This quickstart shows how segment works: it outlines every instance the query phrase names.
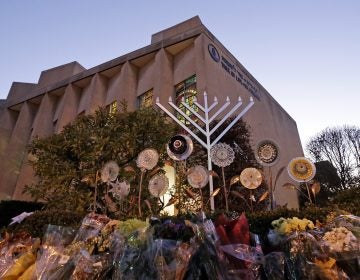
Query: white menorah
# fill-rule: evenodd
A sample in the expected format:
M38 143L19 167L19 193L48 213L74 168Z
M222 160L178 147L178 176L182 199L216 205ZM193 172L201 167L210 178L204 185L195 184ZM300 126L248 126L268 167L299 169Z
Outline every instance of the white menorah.
M199 131L206 137L206 143L197 136L185 123L181 121L161 104L158 96L156 99L156 105L192 136L195 139L207 150L209 177L209 183L210 195L213 191L212 164L210 154L210 150L245 113L253 106L254 102L252 96L248 105L240 112L237 115L215 140L211 142L210 136L233 114L243 105L242 101L240 97L234 107L210 130L210 124L231 104L229 97L226 98L226 102L210 117L210 113L218 103L217 97L214 97L213 103L208 107L207 93L204 91L204 106L203 106L197 102L196 97L194 99L194 104L204 113L203 117L185 102L184 98L182 98L181 104L192 114L205 125L205 130L176 105L172 102L172 98L170 96L168 104L173 108ZM214 201L214 197L210 198L211 211L215 210Z

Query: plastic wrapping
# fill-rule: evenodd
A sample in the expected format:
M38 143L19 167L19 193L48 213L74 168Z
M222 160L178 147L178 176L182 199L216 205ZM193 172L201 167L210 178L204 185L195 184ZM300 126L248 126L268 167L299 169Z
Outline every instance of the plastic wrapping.
M85 241L91 238L96 237L105 226L110 220L107 216L93 213L90 213L84 218L80 227L73 241L73 243L75 243L81 241Z
M316 255L323 255L322 249L319 244L314 237L310 234L306 232L295 232L287 238L286 242L283 245L283 250L285 254L285 267L286 275L287 279L293 280L302 279L313 279L312 276L313 271L311 268L310 263L314 263Z
M341 269L352 279L360 278L359 274L360 270L360 218L353 215L341 215L335 218L325 227L328 231L324 233L321 242L328 256L336 260L336 265Z
M285 279L285 257L283 252L271 252L264 257L262 261L265 275L268 280L274 280Z
M1 240L0 245L0 277L4 275L11 267L15 262L22 254L27 252L31 248L33 240L30 235L24 232L23 232L13 235L6 233L3 240Z
M49 279L52 274L57 270L64 266L68 261L70 259L70 255L65 254L64 249L71 241L74 236L75 230L70 228L51 225L49 225L44 236L42 246L39 251L38 256L36 263L36 272L38 280Z
M29 267L35 263L36 257L36 252L40 244L40 240L36 240L33 244L32 247L18 257L9 268L5 271L1 277L2 280L10 280L19 278Z

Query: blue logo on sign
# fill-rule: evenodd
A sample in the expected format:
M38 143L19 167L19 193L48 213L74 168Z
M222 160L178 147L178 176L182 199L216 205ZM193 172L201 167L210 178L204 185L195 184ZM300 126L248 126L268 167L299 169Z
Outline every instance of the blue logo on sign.
M209 44L208 46L208 50L210 55L214 61L219 62L220 60L220 56L217 50L213 44Z

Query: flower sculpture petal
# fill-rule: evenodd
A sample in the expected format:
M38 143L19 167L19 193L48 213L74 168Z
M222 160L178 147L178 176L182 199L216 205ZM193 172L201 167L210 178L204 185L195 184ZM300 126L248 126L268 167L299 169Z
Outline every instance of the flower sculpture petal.
M209 177L208 170L204 167L200 165L198 165L189 169L187 177L188 182L192 187L197 188L202 188L208 183Z
M228 144L222 143L218 143L211 148L210 155L212 162L216 165L220 167L224 167L228 166L234 161L235 155L234 150Z
M267 139L268 140L263 140L258 143L255 150L255 155L258 162L263 166L271 166L275 165L279 158L279 150L278 146L274 141Z
M137 165L140 169L149 170L153 169L157 164L159 159L159 155L157 151L154 149L149 148L144 150L139 154L137 159L136 162Z
M118 179L115 183L111 183L109 184L113 187L109 190L109 193L112 193L115 198L119 200L123 199L124 198L129 194L130 190L130 184L126 181L119 182Z
M314 177L316 173L316 168L314 164L308 159L304 157L298 157L291 160L288 165L287 168L289 176L294 180L298 182L307 182L314 178Z
M164 195L166 192L169 186L169 181L167 177L163 174L156 174L150 179L148 188L151 195L155 197L159 197Z
M103 167L101 171L101 180L104 182L108 183L112 181L115 181L119 173L119 168L118 164L114 161L108 161Z
M260 185L262 181L262 176L259 170L255 168L246 168L241 172L240 177L240 181L242 185L246 188L251 189L255 189L260 186Z

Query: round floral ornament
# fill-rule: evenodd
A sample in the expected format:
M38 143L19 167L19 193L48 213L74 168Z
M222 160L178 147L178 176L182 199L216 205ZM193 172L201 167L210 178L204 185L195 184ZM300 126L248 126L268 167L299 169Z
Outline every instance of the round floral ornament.
M279 150L278 146L274 141L270 140L266 140L260 141L257 145L255 151L255 155L258 162L263 166L272 166L276 163L279 158Z
M240 177L240 181L242 185L246 188L251 189L255 189L260 186L260 185L262 181L262 176L259 170L255 168L246 168L241 172Z
M154 168L157 164L159 159L159 155L157 151L154 149L148 148L150 149L146 149L141 152L140 153L136 161L137 166L141 169L150 170Z
M314 178L314 177L316 173L316 168L312 161L304 157L298 157L291 160L288 165L287 168L289 176L294 180L298 182L307 182Z
M180 134L178 134L171 138L168 144L167 145L167 152L170 158L174 160L179 161L187 159L191 154L193 150L193 143L190 137L186 135Z
M130 190L130 184L126 181L119 182L118 179L115 183L111 183L109 184L113 187L109 190L109 193L112 193L115 198L120 200L124 198L129 194Z
M228 144L222 143L218 143L211 148L210 155L212 162L216 165L220 167L224 167L228 166L234 161L235 155L234 150Z
M148 188L151 195L155 197L159 197L164 195L166 192L169 186L169 181L167 177L163 174L156 174L150 179Z
M101 171L101 180L106 183L113 181L115 181L119 173L119 168L118 164L114 161L108 161L103 167Z
M208 183L209 177L208 170L204 167L200 165L198 165L189 169L187 177L188 182L192 187L197 188L203 188Z

